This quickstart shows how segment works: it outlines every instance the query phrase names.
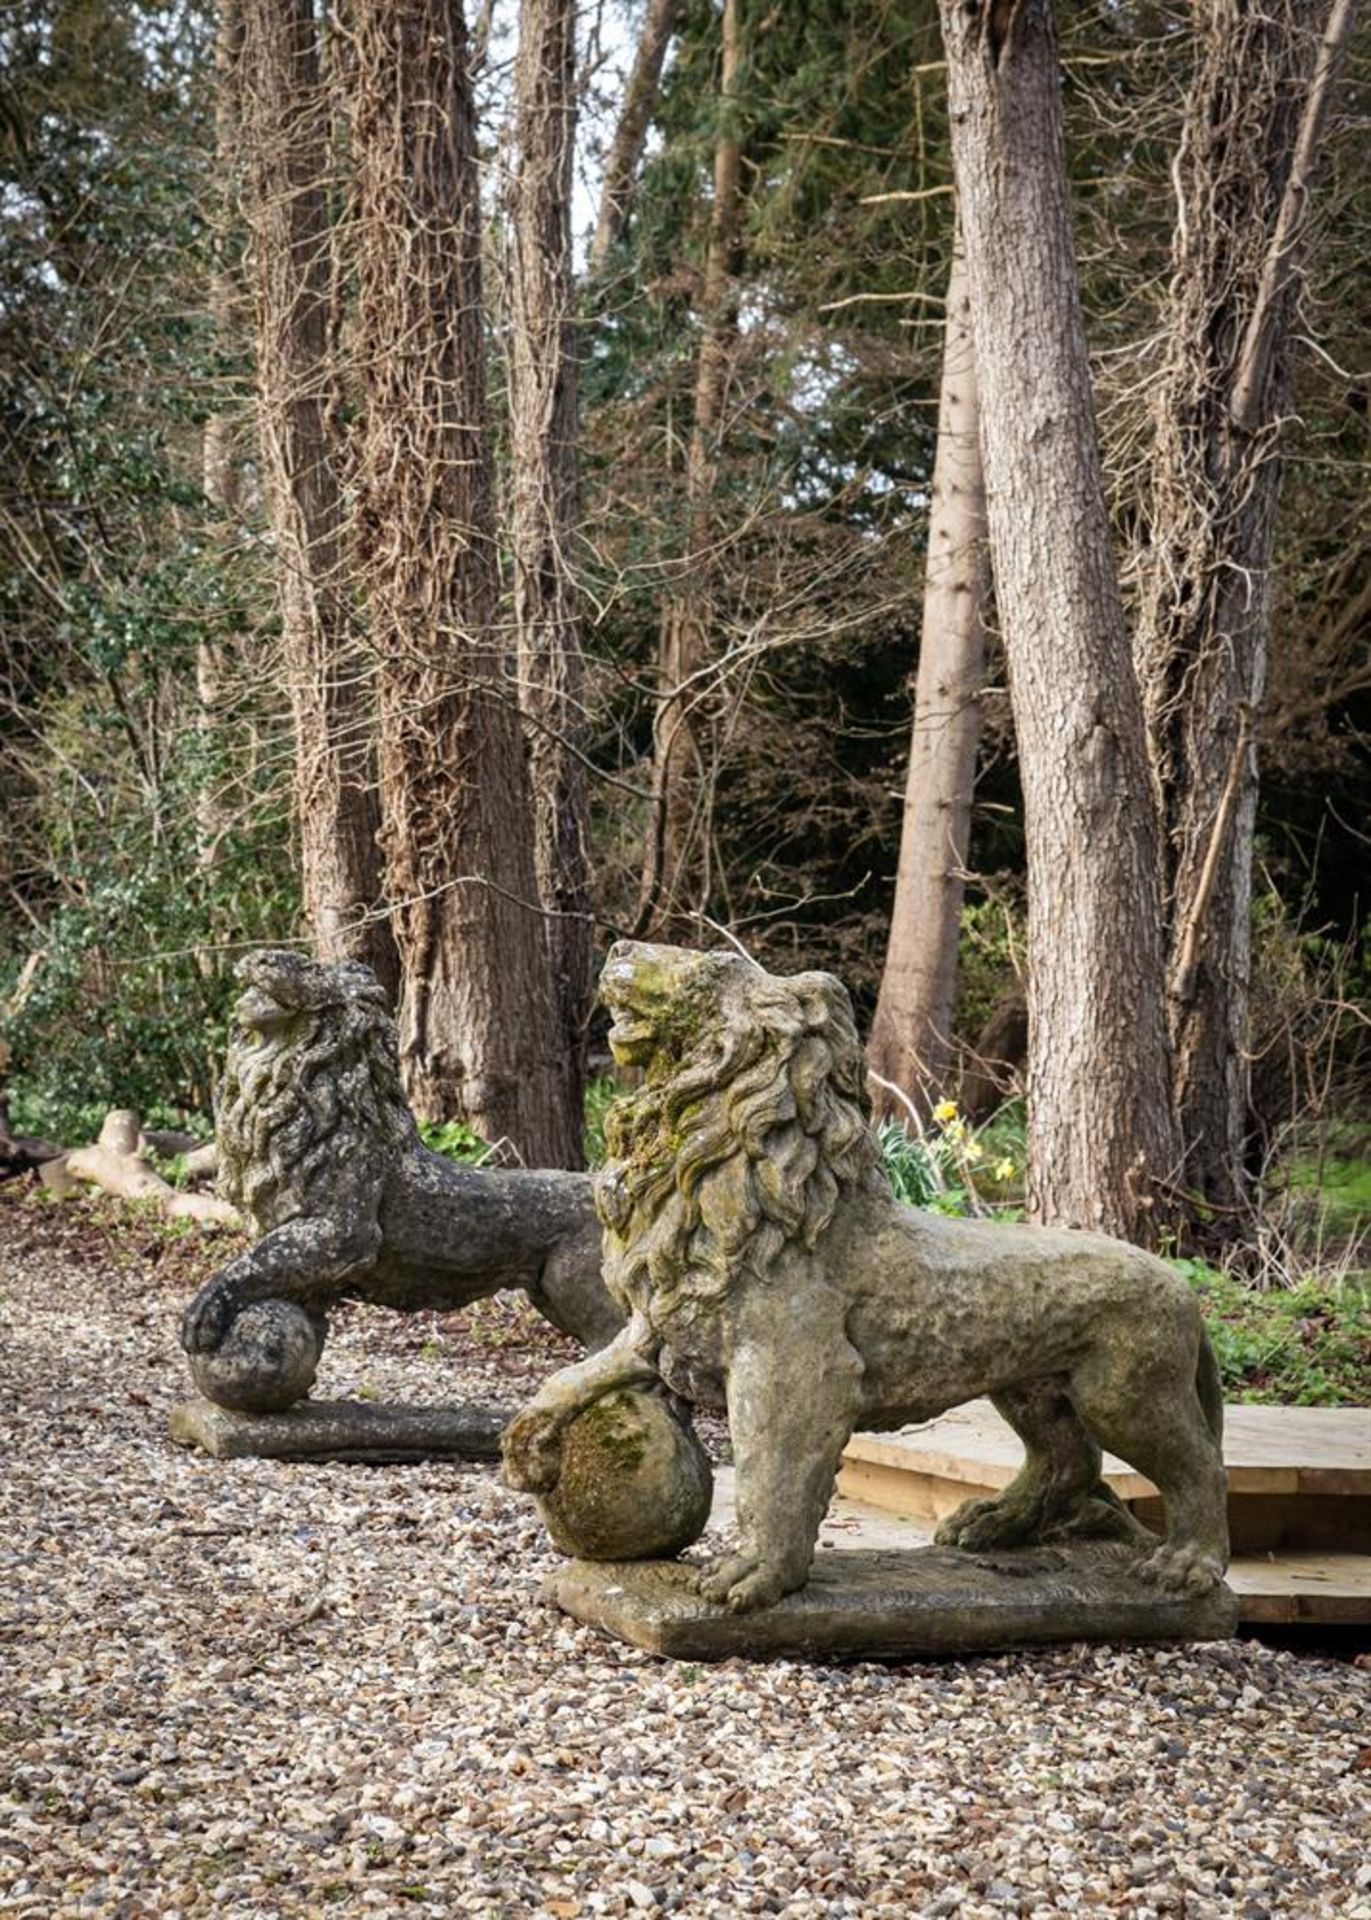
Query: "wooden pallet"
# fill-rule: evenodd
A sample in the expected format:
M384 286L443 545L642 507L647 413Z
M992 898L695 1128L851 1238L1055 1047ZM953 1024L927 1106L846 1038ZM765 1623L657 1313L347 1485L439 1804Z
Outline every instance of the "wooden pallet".
M1235 1557L1229 1577L1247 1622L1371 1625L1371 1410L1238 1406L1227 1409L1224 1450L1229 1477L1229 1514ZM980 1400L917 1429L894 1434L857 1434L847 1448L839 1481L840 1494L861 1506L903 1515L929 1530L965 1500L998 1492L1016 1475L1022 1459L1021 1443L988 1403ZM1162 1506L1155 1487L1123 1462L1106 1455L1104 1478L1146 1523L1161 1531Z

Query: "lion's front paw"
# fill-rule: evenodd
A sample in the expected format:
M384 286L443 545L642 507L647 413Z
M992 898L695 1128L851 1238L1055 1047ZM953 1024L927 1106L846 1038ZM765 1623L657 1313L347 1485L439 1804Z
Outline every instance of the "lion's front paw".
M501 1441L504 1482L514 1490L534 1494L545 1494L555 1488L560 1476L562 1455L560 1425L550 1413L534 1405L519 1412L504 1430Z
M212 1278L197 1293L183 1312L180 1339L183 1350L192 1355L210 1353L218 1348L238 1312L241 1303L235 1289L222 1279Z
M1166 1591L1192 1596L1200 1596L1211 1591L1222 1582L1225 1569L1223 1559L1199 1544L1175 1545L1163 1543L1140 1564L1138 1571L1142 1578Z
M734 1613L746 1613L772 1605L792 1588L785 1580L779 1568L749 1553L738 1553L722 1557L701 1573L698 1588L704 1598L714 1604L724 1606Z

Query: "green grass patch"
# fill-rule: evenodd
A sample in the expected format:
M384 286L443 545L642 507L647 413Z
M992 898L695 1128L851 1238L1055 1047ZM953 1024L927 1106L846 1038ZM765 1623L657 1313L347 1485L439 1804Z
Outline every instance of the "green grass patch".
M1325 1232L1353 1235L1371 1229L1371 1160L1330 1153L1325 1155L1297 1155L1287 1161L1282 1169L1278 1184L1293 1194L1316 1196Z
M1196 1290L1219 1361L1226 1397L1239 1402L1305 1405L1371 1405L1371 1292L1354 1278L1332 1283L1310 1275L1290 1287L1259 1290L1198 1260L1179 1260L1173 1263Z

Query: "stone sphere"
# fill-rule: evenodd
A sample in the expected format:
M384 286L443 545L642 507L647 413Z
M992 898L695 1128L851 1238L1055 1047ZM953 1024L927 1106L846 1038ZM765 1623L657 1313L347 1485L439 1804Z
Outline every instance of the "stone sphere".
M190 1356L190 1370L200 1393L223 1408L259 1415L283 1411L308 1394L316 1373L327 1331L322 1317L314 1318L298 1305L282 1300L267 1300L246 1306L238 1313L215 1351Z
M703 1446L659 1391L626 1388L606 1395L584 1410L563 1432L560 1476L556 1487L537 1502L554 1544L565 1553L585 1560L614 1561L672 1557L697 1540L708 1522L712 1498L712 1471Z

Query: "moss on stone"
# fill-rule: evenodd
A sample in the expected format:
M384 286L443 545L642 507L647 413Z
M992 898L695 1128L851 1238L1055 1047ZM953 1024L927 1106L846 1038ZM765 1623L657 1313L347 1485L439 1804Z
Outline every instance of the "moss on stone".
M640 1421L635 1418L631 1403L624 1392L608 1394L592 1404L580 1418L585 1424L587 1436L603 1454L607 1463L626 1473L635 1472L645 1457L646 1445Z
M614 1391L589 1404L563 1435L561 1473L555 1489L539 1498L539 1506L555 1544L564 1551L589 1560L668 1557L697 1540L709 1517L713 1479L707 1458L695 1434L678 1419L660 1393L630 1388Z

